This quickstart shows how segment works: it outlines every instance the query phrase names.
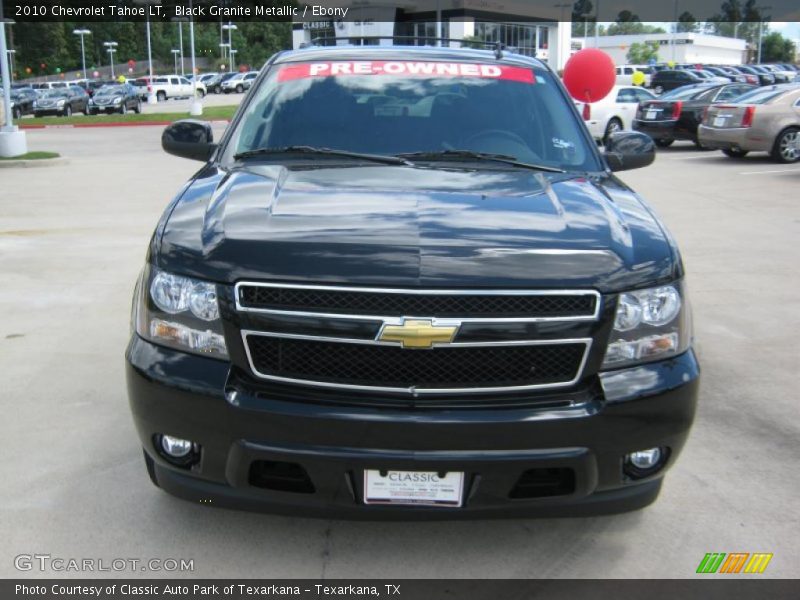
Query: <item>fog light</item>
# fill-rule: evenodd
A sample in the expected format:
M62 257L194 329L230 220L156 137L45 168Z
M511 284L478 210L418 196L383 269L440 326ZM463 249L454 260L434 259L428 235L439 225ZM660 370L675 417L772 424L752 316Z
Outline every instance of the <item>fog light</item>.
M652 448L638 451L625 455L623 469L626 475L633 479L640 479L652 475L664 466L668 453L668 449L659 447Z
M183 458L189 455L192 450L193 445L191 441L182 439L167 435L161 435L161 447L166 454L174 458Z
M661 455L661 448L652 448L646 450L635 452L628 455L628 459L633 466L640 469L649 469L656 465L660 461Z

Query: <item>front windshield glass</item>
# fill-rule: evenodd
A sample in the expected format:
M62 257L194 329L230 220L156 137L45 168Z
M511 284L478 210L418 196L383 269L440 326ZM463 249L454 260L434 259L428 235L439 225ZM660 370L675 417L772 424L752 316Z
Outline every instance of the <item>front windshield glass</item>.
M124 88L121 86L104 86L97 91L97 95L124 95Z
M61 98L66 96L66 90L62 89L55 89L53 90L49 90L44 93L43 97L48 98Z
M226 151L228 162L237 154L258 149L306 146L381 155L458 150L507 155L520 161L568 170L601 170L595 154L590 150L580 123L549 72L528 67L460 62L343 61L312 63L290 63L273 67L267 79L257 90Z

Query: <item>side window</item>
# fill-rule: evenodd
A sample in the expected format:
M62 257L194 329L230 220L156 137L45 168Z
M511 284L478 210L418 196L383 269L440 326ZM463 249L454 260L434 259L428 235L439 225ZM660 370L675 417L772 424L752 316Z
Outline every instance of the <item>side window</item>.
M625 67L624 69L624 73L627 75L631 75L634 73L634 69L630 67Z
M633 103L638 101L632 89L621 89L618 93L616 101L619 103Z
M189 81L185 78L180 78L180 83L184 85L191 85Z
M638 102L642 102L653 99L653 95L642 89L635 89L634 93Z
M173 85L177 85L181 82L179 82L179 78L175 77L171 77L169 80L169 82Z
M616 75L618 75L618 76L622 74L622 70L621 67L616 67Z

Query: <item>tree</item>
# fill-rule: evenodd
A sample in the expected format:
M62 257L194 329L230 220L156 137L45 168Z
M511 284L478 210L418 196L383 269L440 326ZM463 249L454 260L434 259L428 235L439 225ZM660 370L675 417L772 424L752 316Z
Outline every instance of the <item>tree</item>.
M638 43L639 42L631 44L626 56L627 60L630 64L647 64L651 59L656 60L658 57L659 46L657 42L650 42Z
M591 36L595 34L596 19L593 3L589 0L577 0L573 6L572 17L572 33L573 37L582 37Z
M663 28L643 24L637 15L627 10L623 10L618 15L616 21L607 28L606 35L628 35L654 33L667 33Z
M676 31L681 33L692 32L698 32L700 29L700 24L695 19L693 15L689 11L685 11L678 17L678 21L676 24Z
M771 32L762 38L761 58L763 62L768 63L775 62L779 63L784 62L793 62L794 60L796 49L795 45L792 41L785 38L778 32Z

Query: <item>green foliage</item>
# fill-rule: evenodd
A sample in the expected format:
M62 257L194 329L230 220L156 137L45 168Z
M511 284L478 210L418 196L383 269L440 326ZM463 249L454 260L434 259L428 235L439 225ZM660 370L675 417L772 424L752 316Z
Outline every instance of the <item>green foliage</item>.
M73 79L82 70L81 61L80 37L72 33L78 28L87 28L93 33L85 36L86 61L87 71L109 64L109 55L103 43L111 40L119 43L113 60L118 64L136 60L136 74L144 73L147 60L146 23L120 21L87 23L68 22L54 23L18 23L12 29L12 43L17 52L15 56L15 70L18 78L27 77L26 66L32 69L30 76L53 75L57 67L63 70L66 79ZM260 68L273 53L291 47L291 25L287 23L253 23L238 23L238 29L233 32L233 46L237 51L236 64ZM167 70L171 72L174 59L171 50L180 48L179 25L174 22L151 22L152 58L168 66ZM211 65L218 66L222 61L220 51L220 27L218 23L195 23L195 57L208 59ZM189 22L182 24L186 74L191 73ZM228 42L228 34L224 32L224 41ZM40 68L41 63L47 65L45 69Z
M637 34L660 33L666 33L663 28L654 26L646 25L640 21L638 15L634 14L627 10L624 10L619 13L615 22L608 26L606 35L628 35Z
M762 52L761 56L762 62L768 63L773 62L778 62L782 63L794 61L796 49L795 45L792 41L785 38L778 32L771 32L762 38Z
M701 31L701 24L697 22L692 14L685 10L683 13L679 15L677 24L676 25L676 31L680 33L693 33Z
M646 42L642 43L632 43L626 55L627 61L631 64L646 64L652 59L658 59L658 54L659 46L657 42Z

